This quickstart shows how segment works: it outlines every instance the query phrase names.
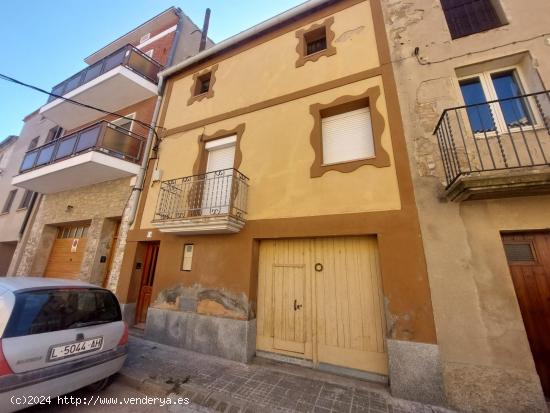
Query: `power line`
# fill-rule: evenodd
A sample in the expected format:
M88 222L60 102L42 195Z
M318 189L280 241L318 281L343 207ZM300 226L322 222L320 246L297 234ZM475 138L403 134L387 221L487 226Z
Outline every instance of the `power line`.
M143 126L154 133L155 137L159 140L161 140L156 130L151 124L113 112L91 105L86 104L66 97L49 92L43 89L38 87L21 81L1 73L0 74L0 79L20 85L34 90L59 99L72 103L79 106L98 111L107 115L111 115L116 116L120 118L128 120L133 121Z

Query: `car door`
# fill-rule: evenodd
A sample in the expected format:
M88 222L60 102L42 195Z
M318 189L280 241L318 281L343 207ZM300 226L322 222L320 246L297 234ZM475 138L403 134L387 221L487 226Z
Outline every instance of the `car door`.
M121 320L120 307L114 295L105 289L68 288L64 289L30 290L15 293L15 304L2 338L2 345L5 357L14 373L21 373L58 364L67 363L116 348L124 332L124 324Z

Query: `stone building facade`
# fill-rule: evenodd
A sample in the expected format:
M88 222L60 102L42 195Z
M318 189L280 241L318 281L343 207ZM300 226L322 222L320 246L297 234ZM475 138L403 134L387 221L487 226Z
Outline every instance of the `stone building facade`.
M550 349L543 350L536 342L544 338L530 325L529 310L540 311L539 329L545 331L543 310L533 307L537 292L532 289L529 298L521 287L535 279L531 272L519 277L516 272L541 267L550 247L543 247L550 223L548 164L541 155L550 153L548 138L548 86L550 82L550 34L545 16L550 15L550 3L542 0L523 2L508 0L459 2L431 0L408 2L382 0L387 31L404 123L406 139L428 270L447 401L450 406L461 411L509 412L546 411L541 383L548 380L548 358ZM529 243L533 253L526 262L518 262L510 245L523 248L529 256ZM550 270L547 266L545 279L550 279ZM542 274L539 280L542 289L545 280Z

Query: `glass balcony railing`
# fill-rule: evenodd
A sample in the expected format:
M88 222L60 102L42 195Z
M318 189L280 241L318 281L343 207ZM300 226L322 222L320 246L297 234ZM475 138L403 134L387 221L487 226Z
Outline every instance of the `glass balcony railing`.
M52 164L89 151L98 151L120 159L135 163L140 163L142 158L145 144L145 138L130 131L126 130L104 121L101 121L91 126L43 145L27 152L25 155L20 168L20 173L24 173L35 169L41 167Z
M89 66L68 79L53 87L51 94L62 96L119 66L123 66L156 84L158 80L156 74L164 67L159 63L131 45L126 45L97 62ZM49 96L48 103L56 99L56 96Z

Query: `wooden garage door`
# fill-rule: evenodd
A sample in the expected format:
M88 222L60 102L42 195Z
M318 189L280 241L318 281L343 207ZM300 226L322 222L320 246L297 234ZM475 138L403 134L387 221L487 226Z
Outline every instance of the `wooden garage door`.
M261 242L260 251L259 270L257 346L259 350L278 353L311 360L316 365L323 363L383 374L387 374L387 354L385 342L385 326L380 272L378 262L377 242L375 237L342 237L299 240L267 240Z
M88 226L58 227L57 237L54 242L46 268L44 272L45 277L72 279L78 279L81 265L87 241L87 236Z

